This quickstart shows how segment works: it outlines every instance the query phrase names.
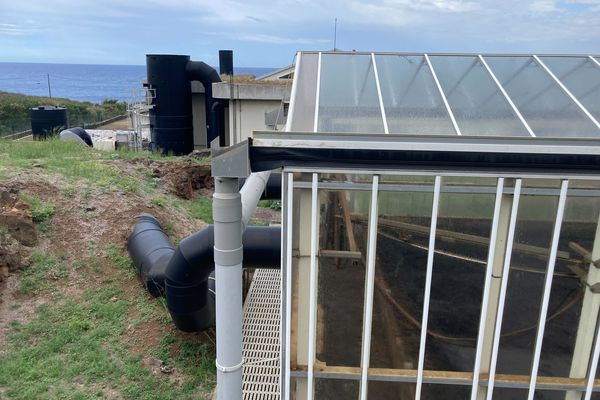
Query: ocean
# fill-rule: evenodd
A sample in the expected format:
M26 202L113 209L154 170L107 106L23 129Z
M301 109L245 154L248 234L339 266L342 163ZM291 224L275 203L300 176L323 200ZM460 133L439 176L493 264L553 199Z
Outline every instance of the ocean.
M60 97L75 100L99 103L106 99L116 99L122 101L130 101L135 93L140 91L142 87L142 82L146 77L146 67L142 65L106 65L72 64L15 63L14 63L0 63L0 91L12 92L38 96L48 96L48 76L49 78L52 97ZM259 76L275 70L275 68L238 67L233 69L235 74L252 74Z

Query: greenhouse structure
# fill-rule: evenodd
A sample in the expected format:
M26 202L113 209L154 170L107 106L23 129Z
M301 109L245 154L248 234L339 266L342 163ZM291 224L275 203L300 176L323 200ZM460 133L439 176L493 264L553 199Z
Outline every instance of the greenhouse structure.
M264 399L424 399L579 400L600 399L600 328L600 57L587 55L443 54L335 52L298 52L285 132L254 132L250 140L232 147L213 149L213 174L215 178L215 260L217 280L217 361L219 393L227 398ZM282 170L282 270L257 271L243 309L241 303L241 258L235 258L242 242L236 235L227 235L225 229L239 229L243 205L236 197L238 178L260 174L263 178L276 169Z

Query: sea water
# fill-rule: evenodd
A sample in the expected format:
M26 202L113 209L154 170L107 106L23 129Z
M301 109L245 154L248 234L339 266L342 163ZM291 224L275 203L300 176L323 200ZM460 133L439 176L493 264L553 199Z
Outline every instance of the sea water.
M49 88L52 96L90 102L99 103L106 99L116 99L120 101L131 101L135 92L139 93L142 87L142 82L146 77L146 67L142 65L107 65L71 64L18 63L0 63L0 91L19 93L36 96L49 96ZM234 69L235 74L252 74L259 76L271 72L275 68L263 68L239 67Z

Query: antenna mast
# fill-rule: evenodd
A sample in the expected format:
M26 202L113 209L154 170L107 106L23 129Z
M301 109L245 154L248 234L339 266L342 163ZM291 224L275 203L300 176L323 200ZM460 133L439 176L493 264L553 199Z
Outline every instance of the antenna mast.
M334 20L334 42L333 51L337 51L336 45L337 37L337 16Z

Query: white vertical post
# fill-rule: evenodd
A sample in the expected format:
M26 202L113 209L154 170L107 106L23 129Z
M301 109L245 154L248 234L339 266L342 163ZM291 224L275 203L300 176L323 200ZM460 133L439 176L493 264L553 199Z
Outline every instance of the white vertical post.
M313 126L313 132L317 132L318 128L319 107L320 101L320 95L321 77L322 55L321 51L318 55L317 82L315 104L315 110Z
M295 109L295 98L298 84L298 80L302 56L302 52L298 52L297 57L296 64L294 70L294 76L292 84L288 114L284 131L291 131L291 125L293 120Z
M363 325L362 344L361 367L360 400L367 400L367 392L368 384L367 380L370 357L373 305L377 238L378 212L378 192L379 176L374 174L373 178L368 227L368 243L366 273L365 296L365 304L363 316Z
M374 73L379 102L384 129L384 134L389 134L388 126L382 94L376 61L374 53L371 53L371 59L374 71Z
M528 132L532 137L536 137L535 133L532 130L512 100L508 95L504 88L500 83L495 75L486 62L482 55L478 55L479 59L486 70L511 107L516 116L517 116Z
M535 60L546 72L560 87L571 99L584 113L596 126L596 127L600 129L600 124L592 115L567 88L554 74L540 59L537 55L532 55Z
M489 244L487 264L484 284L479 327L473 376L471 396L471 400L476 400L478 395L478 389L484 336L490 292L490 288L492 277L492 272L493 268L498 231L500 212L502 200L504 183L504 178L498 178L496 196L491 230Z
M433 261L435 253L435 241L441 183L441 177L436 175L435 180L433 198L430 231L428 252L426 272L426 277L422 318L420 340L418 366L416 387L415 396L415 400L420 400L423 379L423 375L427 330L429 307L431 291L432 276L433 268Z
M599 360L600 356L600 327L598 327L596 333L595 345L590 367L589 369L587 383L586 387L585 400L590 400L591 398Z
M495 374L502 324L506 295L509 276L512 252L518 212L521 187L522 182L521 179L516 179L515 184L507 237L506 242L506 248L502 272L500 292L496 317L489 371L489 376L486 400L491 400L493 392L495 379Z
M286 178L287 191L286 198L286 247L285 264L286 280L285 284L286 292L286 315L285 313L286 323L285 352L285 387L284 391L286 400L289 400L290 396L291 352L291 332L292 286L292 249L293 243L292 239L293 233L293 173L287 173Z
M542 345L549 303L551 289L561 229L568 189L568 180L563 180L561 184L561 188L552 239L546 274L538 327L535 345L530 382L529 387L528 400L533 400L534 398L540 359Z
M457 124L456 120L446 97L439 81L436 73L433 67L429 58L428 54L424 54L425 59L428 66L432 75L437 88L445 106L455 131L457 135L461 135L461 131Z
M318 240L318 220L319 216L318 209L318 174L313 172L312 177L311 206L311 245L310 262L309 315L308 350L308 382L307 399L313 399L315 350L316 322L317 286L317 262Z

